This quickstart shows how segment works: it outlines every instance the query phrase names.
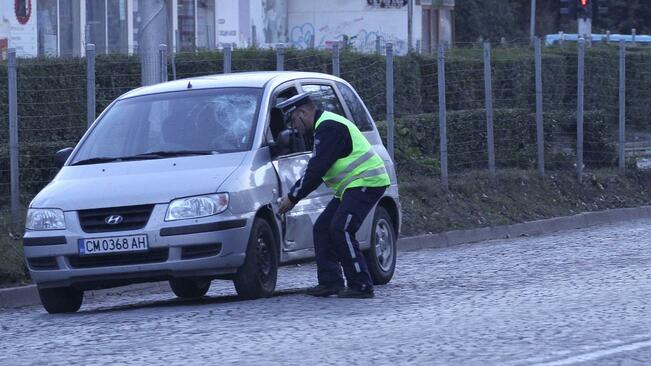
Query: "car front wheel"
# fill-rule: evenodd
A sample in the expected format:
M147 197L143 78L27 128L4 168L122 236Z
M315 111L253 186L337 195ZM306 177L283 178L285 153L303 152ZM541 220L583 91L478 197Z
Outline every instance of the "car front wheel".
M277 247L272 230L267 221L260 219L255 219L252 229L250 238L247 246L245 262L239 269L234 279L235 288L239 296L246 299L253 299L271 296L275 289L277 278L278 264Z
M83 291L70 287L61 287L59 288L50 288L38 289L39 296L43 305L47 312L52 314L63 313L72 313L79 310L83 300Z
M177 279L173 279L169 281L171 289L177 297L182 298L198 298L203 296L207 293L209 289L211 284L211 280L194 279L190 279L181 278Z

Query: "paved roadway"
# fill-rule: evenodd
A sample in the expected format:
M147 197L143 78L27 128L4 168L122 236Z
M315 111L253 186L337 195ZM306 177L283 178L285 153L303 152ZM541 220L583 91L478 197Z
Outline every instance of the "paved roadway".
M400 253L398 271L390 284L377 288L377 297L371 300L321 299L307 297L298 290L312 284L315 269L311 264L284 268L280 273L279 295L268 300L238 301L229 282L214 282L209 296L199 301L178 301L162 286L88 299L78 314L52 316L39 307L0 310L0 365L47 364L85 365L158 364L183 365L206 364L279 365L364 364L476 365L651 365L651 219L623 224L597 227L538 237L525 237L452 247Z

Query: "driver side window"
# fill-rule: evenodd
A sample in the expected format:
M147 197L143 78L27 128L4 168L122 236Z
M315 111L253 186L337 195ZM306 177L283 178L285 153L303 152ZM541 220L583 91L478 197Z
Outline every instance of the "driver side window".
M290 120L286 120L284 115L279 108L274 107L284 101L298 94L298 92L296 88L292 86L280 91L272 98L269 121L270 121L268 133L270 133L271 141L277 141L279 133L284 130L292 128ZM279 155L283 155L307 151L311 151L308 148L307 136L301 136L295 133L292 139L291 146L283 151L279 151Z

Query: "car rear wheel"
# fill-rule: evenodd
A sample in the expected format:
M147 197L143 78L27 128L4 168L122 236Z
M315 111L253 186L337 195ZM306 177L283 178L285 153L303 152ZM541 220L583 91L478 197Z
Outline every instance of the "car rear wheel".
M246 256L244 264L239 268L234 280L235 289L240 297L247 299L253 299L271 296L275 289L277 278L278 262L277 247L273 232L268 223L262 219L255 219L252 229L246 252Z
M72 313L79 310L83 300L83 291L70 287L61 287L59 288L50 288L38 289L39 296L43 305L47 312L52 314L63 313Z
M375 211L371 235L371 247L364 253L372 279L374 284L379 285L388 283L392 278L395 270L397 253L395 229L391 218L386 210L382 207L377 207Z
M209 289L211 284L211 280L197 279L192 279L181 278L177 279L173 279L169 281L171 289L176 296L180 298L198 298L203 296L207 293Z

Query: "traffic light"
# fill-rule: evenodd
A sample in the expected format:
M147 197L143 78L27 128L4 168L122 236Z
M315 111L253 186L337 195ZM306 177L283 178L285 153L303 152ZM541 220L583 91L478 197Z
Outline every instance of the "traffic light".
M577 9L577 18L590 18L590 0L579 0L578 6Z

